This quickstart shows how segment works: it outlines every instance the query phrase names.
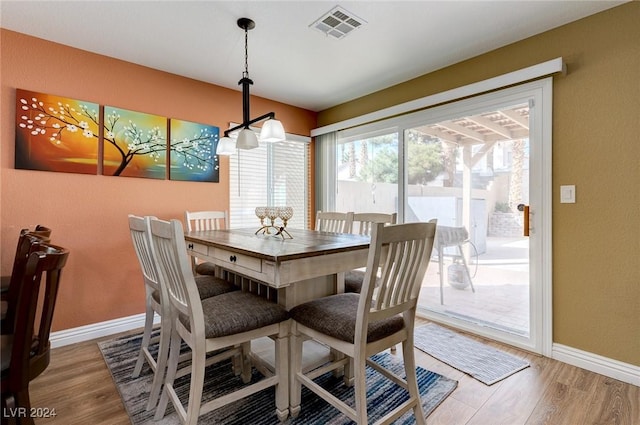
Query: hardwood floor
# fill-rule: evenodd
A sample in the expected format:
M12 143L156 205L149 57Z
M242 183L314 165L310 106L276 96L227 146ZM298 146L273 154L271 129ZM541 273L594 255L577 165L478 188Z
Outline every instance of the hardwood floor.
M428 425L532 425L536 424L563 425L640 425L640 388L557 361L532 354L501 344L476 338L488 344L527 359L531 366L491 386L487 386L416 349L417 363L423 367L458 381L458 388L427 418ZM117 425L130 423L119 395L97 345L98 340L53 349L50 367L31 383L32 407L55 409L56 417L36 419L36 424L93 425Z

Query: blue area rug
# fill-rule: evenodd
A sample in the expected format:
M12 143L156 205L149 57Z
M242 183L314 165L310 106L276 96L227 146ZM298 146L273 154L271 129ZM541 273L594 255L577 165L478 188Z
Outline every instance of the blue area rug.
M429 323L415 329L414 338L415 347L443 362L471 376L487 385L491 385L529 366L529 362L494 348L433 323Z
M122 398L133 425L177 425L179 421L170 402L165 418L159 421L153 421L153 412L146 412L145 409L153 374L145 363L139 378L131 378L141 340L141 334L137 334L118 338L98 344ZM270 388L199 417L199 424L250 425L280 425L275 413L274 389ZM372 369L367 368L367 381L369 412L369 420L373 421L383 416L386 412L402 403L408 397L408 393ZM289 418L285 423L290 425L307 424L347 424L354 423L303 386L301 410L299 417L295 419ZM424 409L427 416L456 388L458 382L418 367L417 374ZM207 368L205 379L204 401L243 385L239 377L233 375L229 360L212 365ZM350 405L354 406L353 389L343 386L342 380L329 373L320 377L315 380ZM401 358L382 353L372 358L404 377L403 366ZM177 379L175 385L182 400L188 399L189 376ZM415 423L412 412L409 412L394 423L399 424L410 424ZM261 379L262 375L254 369L252 382ZM156 345L151 351L158 350Z

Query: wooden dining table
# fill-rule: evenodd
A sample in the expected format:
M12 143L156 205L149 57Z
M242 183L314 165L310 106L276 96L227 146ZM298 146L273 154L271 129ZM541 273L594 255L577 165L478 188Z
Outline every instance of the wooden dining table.
M370 238L366 236L301 229L286 229L291 238L276 235L273 230L268 234L261 231L256 234L256 229L239 228L231 229L185 232L185 239L188 252L193 256L207 262L211 262L221 269L230 272L277 291L277 301L287 309L322 296L344 292L344 272L366 266Z

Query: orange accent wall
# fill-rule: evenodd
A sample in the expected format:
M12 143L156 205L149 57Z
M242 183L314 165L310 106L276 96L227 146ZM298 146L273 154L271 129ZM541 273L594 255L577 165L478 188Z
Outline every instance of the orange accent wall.
M15 96L17 88L52 94L138 111L218 126L222 131L232 122L242 122L242 99L241 92L178 76L10 31L0 29L1 68L0 129L0 193L1 267L2 275L10 274L19 229L40 224L53 228L52 242L70 249L71 253L63 276L52 330L61 330L142 313L144 309L144 290L140 272L128 231L127 214L154 215L164 219L182 218L185 210L227 210L229 206L229 165L227 157L220 158L220 183L201 183L22 170L14 169ZM307 135L316 125L316 112L256 97L251 98L252 117L274 111L289 133Z

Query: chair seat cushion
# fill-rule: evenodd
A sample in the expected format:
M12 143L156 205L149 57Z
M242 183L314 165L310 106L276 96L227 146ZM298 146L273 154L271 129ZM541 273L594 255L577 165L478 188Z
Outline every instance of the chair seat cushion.
M211 275L211 276L215 275L215 264L210 262L204 262L196 265L195 270L196 274L201 275Z
M233 284L220 278L208 275L204 275L200 276L196 276L195 279L196 284L201 299L204 299L230 292L238 290L239 288Z
M345 273L345 292L361 293L366 272L363 270L350 270ZM378 286L380 277L378 275L376 278L376 286Z
M361 293L365 272L360 270L350 270L345 273L345 292L356 293Z
M356 293L343 293L320 298L297 306L290 311L290 315L293 320L319 332L350 343L354 343L357 311L360 295ZM404 321L401 314L387 319L369 323L367 337L367 342L374 342L403 329Z
M195 279L196 285L201 299L204 299L230 292L239 290L239 288L233 284L222 279L213 276L204 275L200 276L196 276ZM160 294L157 290L152 293L153 299L160 304Z
M241 333L282 322L288 319L289 315L285 308L276 303L244 291L235 291L202 300L202 305L204 318L206 338L214 338ZM180 321L190 330L187 315L180 315Z

